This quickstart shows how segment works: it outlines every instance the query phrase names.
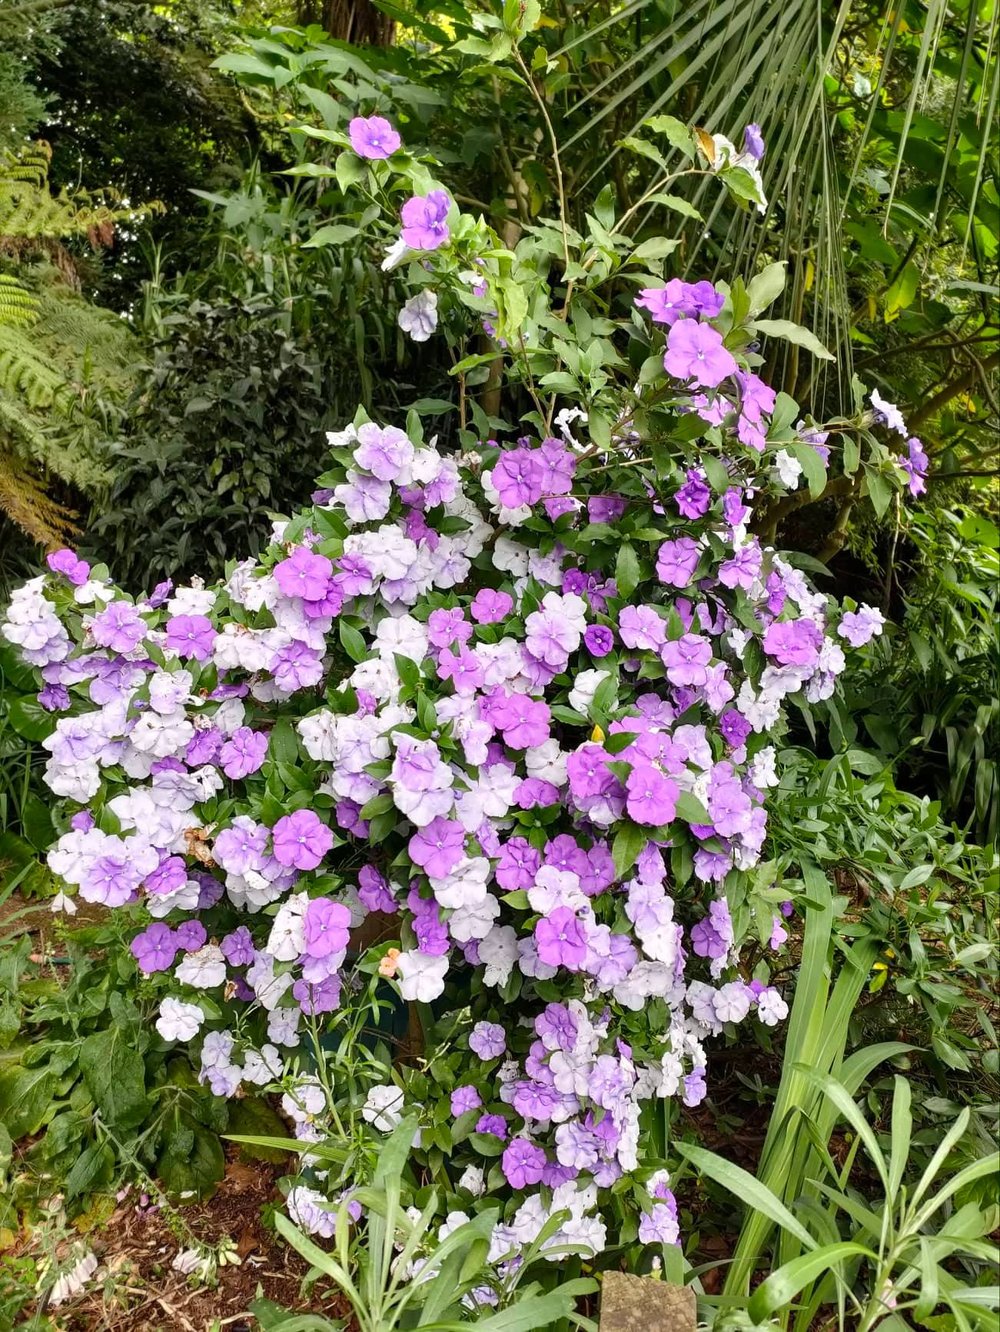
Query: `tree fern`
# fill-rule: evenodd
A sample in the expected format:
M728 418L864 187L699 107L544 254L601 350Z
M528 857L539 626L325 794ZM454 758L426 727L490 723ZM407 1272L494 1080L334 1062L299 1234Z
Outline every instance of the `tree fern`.
M108 478L106 443L108 428L131 382L134 340L125 323L91 304L79 294L76 267L63 241L83 235L95 246L109 243L118 220L136 218L135 210L115 208L84 195L52 194L48 188L49 146L39 142L0 163L0 254L15 271L0 274L0 511L32 539L47 545L65 542L73 530L73 509L48 489L54 479L68 493L93 494Z

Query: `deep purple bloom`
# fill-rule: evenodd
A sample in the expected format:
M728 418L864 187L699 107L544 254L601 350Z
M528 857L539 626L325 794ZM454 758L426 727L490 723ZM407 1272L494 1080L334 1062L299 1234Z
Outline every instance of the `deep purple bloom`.
M492 471L491 481L505 507L510 509L534 505L541 498L543 491L542 483L543 471L540 459L536 452L522 447L502 452Z
M299 545L289 557L274 566L273 575L282 593L286 596L297 596L309 601L322 601L327 591L333 572L332 562L324 556L318 555Z
M706 483L704 474L700 469L694 468L687 471L685 484L676 491L674 498L680 513L685 517L692 520L702 517L707 511L711 503L711 491Z
M207 937L207 931L201 921L194 919L189 919L182 922L176 929L175 936L178 946L186 952L195 952L205 944Z
M470 606L470 614L474 620L481 624L491 624L500 622L508 616L513 608L513 599L508 593L487 588L483 588L477 593Z
M476 1088L471 1085L465 1085L456 1088L452 1091L450 1099L450 1107L452 1116L456 1118L462 1114L481 1107L482 1100Z
M614 636L611 629L602 625L589 625L584 634L584 642L589 653L596 658L602 658L610 652L614 645Z
M155 922L131 941L130 949L141 970L147 974L165 970L172 966L179 944L172 930L162 922Z
M507 1123L503 1116L498 1114L484 1114L477 1122L475 1129L476 1133L489 1134L503 1140L507 1139Z
M465 856L465 830L459 822L437 817L432 822L415 834L410 840L408 849L411 860L425 870L430 878L445 878Z
M759 163L765 154L766 148L765 140L763 139L760 126L754 122L745 126L743 148L745 153Z
M681 381L692 381L697 386L715 388L738 369L736 360L725 347L722 336L713 326L690 319L681 319L671 327L667 340L667 348L664 358L664 367L668 374Z
M644 764L634 767L626 782L627 797L626 808L630 818L638 824L654 827L669 824L675 817L679 789L676 783L650 764Z
M220 944L221 950L231 966L244 966L249 965L254 961L255 951L252 937L249 930L246 926L240 926L233 932L223 937Z

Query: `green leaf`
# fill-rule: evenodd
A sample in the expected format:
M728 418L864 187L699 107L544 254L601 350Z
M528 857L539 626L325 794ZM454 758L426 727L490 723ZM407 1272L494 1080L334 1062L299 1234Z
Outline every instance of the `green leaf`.
M145 1086L145 1069L142 1057L130 1042L128 1031L116 1026L90 1035L80 1046L79 1063L87 1088L109 1127L120 1129L136 1127L145 1117L149 1109Z
M754 1323L764 1322L774 1311L785 1308L803 1288L828 1272L838 1270L849 1258L866 1257L877 1263L877 1256L860 1244L848 1242L839 1242L826 1245L793 1259L771 1274L754 1292L747 1306L747 1313Z
M801 466L810 495L815 499L822 495L828 481L827 470L820 455L815 448L808 444L798 441L790 441L781 445Z
M280 1138L285 1131L286 1125L267 1102L257 1096L231 1102L229 1116L229 1128L246 1138ZM244 1141L242 1145L242 1153L249 1158L275 1164L281 1164L288 1160L288 1151L267 1144Z
M335 165L335 172L337 180L342 192L347 193L351 186L357 184L367 176L367 167L364 161L351 150L346 150L337 157Z
M656 115L651 117L645 122L645 126L655 134L661 134L670 145L678 150L691 160L695 158L695 144L692 132L684 123L675 117L668 115Z
M648 832L634 823L626 822L619 829L615 836L612 847L612 852L616 875L619 880L624 879L649 839Z
M701 1172L722 1186L749 1208L765 1216L795 1237L809 1250L816 1248L816 1241L774 1193L744 1169L707 1150L686 1142L675 1142L675 1148Z
M751 280L747 289L750 305L751 318L771 305L783 291L786 283L786 260L767 266Z
M115 1157L114 1152L108 1143L91 1143L79 1156L66 1177L64 1188L67 1199L71 1200L79 1196L96 1191L110 1184L114 1175Z
M654 237L638 246L629 257L627 262L631 263L662 259L670 255L680 245L680 240L663 237Z
M350 626L345 620L341 619L338 626L338 631L341 644L350 659L356 663L363 662L369 653L363 635L356 629Z
M180 1198L193 1197L204 1200L214 1192L225 1171L225 1158L218 1135L200 1125L187 1114L178 1111L173 1123L165 1132L163 1146L157 1161L159 1175L169 1193Z
M677 796L676 807L677 816L689 824L700 825L710 825L713 821L704 806L691 792L683 791Z
M639 584L641 575L639 561L633 546L627 542L619 548L615 568L615 578L620 598L628 599Z
M291 721L286 718L277 720L271 731L269 739L269 751L272 757L280 764L293 765L297 763L299 756L298 738Z
M755 331L766 336L780 338L806 349L819 359L833 361L834 357L810 330L787 320L757 320L752 324Z
M39 742L45 739L55 731L57 718L44 708L34 698L16 698L10 705L7 715L13 729L25 739L35 742Z
M322 227L310 237L308 241L303 242L302 248L319 248L329 246L340 245L352 239L359 234L359 228L355 226L346 224L330 224Z

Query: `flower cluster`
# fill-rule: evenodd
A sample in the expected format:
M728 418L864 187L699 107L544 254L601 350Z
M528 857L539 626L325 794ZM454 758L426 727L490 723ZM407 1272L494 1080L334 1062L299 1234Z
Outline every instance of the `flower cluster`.
M632 1175L642 1242L676 1242L677 1208L662 1171L645 1179L639 1148L645 1114L666 1097L694 1107L706 1095L707 1042L746 1020L773 1027L787 1012L766 960L786 939L779 889L757 892L747 874L761 861L786 701L829 699L846 655L882 631L882 616L870 606L845 612L750 530L755 506L798 486L804 455L828 461L825 434L777 420L776 396L725 332L726 291L678 281L641 291L636 304L666 329L658 391L671 405L680 443L651 477L635 468L644 441L626 432L604 447L579 441L581 412L557 416L557 433L448 453L413 433L363 419L330 437L333 464L308 510L277 526L270 547L215 586L166 584L136 601L68 551L49 557L50 573L15 592L0 631L40 673L40 702L53 716L45 774L64 830L48 859L65 892L136 916L133 958L160 993L159 1037L196 1046L203 1080L219 1096L280 1082L296 1134L313 1142L325 1132L326 1093L297 1063L305 1034L350 1001L358 929L371 913L395 922L394 947L378 947L378 971L403 999L460 1011L464 1081L440 1085L460 1202L499 1192L506 1206L493 1243L498 1258L533 1240L556 1211L568 1214L553 1243L596 1253L606 1242L601 1210L615 1183ZM425 252L449 244L449 198L434 189L403 204L401 246ZM413 1106L394 1084L366 1103L364 1119L386 1132L407 1106L429 1126L442 1122L430 1100ZM354 150L378 162L400 146L392 126L376 118L350 125ZM301 1225L329 1234L322 1193L303 1183L288 1200ZM927 463L917 446L906 472L914 483ZM754 966L744 962L750 932L760 941Z

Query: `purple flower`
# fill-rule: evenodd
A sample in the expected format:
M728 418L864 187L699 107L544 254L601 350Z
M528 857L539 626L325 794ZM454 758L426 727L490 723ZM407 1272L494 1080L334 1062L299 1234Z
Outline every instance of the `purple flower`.
M495 872L497 883L506 891L525 889L532 885L536 874L542 863L542 854L523 837L515 837L508 840L502 849L500 859Z
M526 505L532 506L542 497L542 465L536 453L523 447L502 452L492 471L491 481L505 507L513 509Z
M229 740L222 745L220 756L222 767L226 776L234 780L240 779L258 771L263 764L268 746L268 736L264 733L255 731L248 727L239 727L233 733Z
M750 123L745 127L744 134L743 151L757 162L761 162L766 150L766 145L762 135L760 126L755 123Z
M274 567L273 575L282 593L290 598L296 596L308 601L321 601L324 597L333 574L333 563L324 556L318 555L300 545L289 556Z
M46 562L50 570L63 575L73 586L81 586L87 581L90 571L90 565L68 549L61 549L46 555Z
M116 653L132 653L142 640L147 628L135 607L128 602L114 601L92 619L90 631L94 641L98 646L109 648Z
M873 637L880 635L885 623L885 617L875 608L863 603L856 611L845 611L836 632L854 648L865 646Z
M587 502L588 519L593 524L610 524L615 522L624 514L626 506L626 498L616 495L591 496Z
M682 318L701 315L712 319L721 313L725 297L706 281L690 284L678 279L672 279L659 289L643 289L635 300L636 306L649 310L655 322L673 325Z
M731 353L725 349L722 336L713 326L690 319L681 319L671 327L667 340L667 348L664 358L664 367L668 374L681 381L693 381L696 386L715 388L738 369L737 363Z
M498 1024L485 1021L480 1021L475 1024L469 1037L469 1047L482 1061L500 1057L506 1050L506 1034L504 1028Z
M220 944L221 950L231 966L247 966L253 962L255 955L255 950L252 937L249 930L246 926L240 926L233 932L223 937Z
M752 729L750 722L737 710L729 709L723 713L719 720L719 729L730 748L738 748L745 743Z
M634 767L626 782L626 807L629 817L636 823L655 827L668 824L675 818L676 804L680 792L676 783L650 764L643 764Z
M165 646L185 659L193 658L199 661L206 661L211 657L215 639L215 628L206 616L181 614L168 619L166 630Z
M434 250L449 242L450 233L446 220L450 205L449 197L444 190L432 190L425 196L415 196L406 201L401 209L402 238L408 248L416 250Z
M334 838L331 831L313 811L302 809L279 819L272 829L273 849L274 858L279 864L305 871L315 869L332 847Z
M514 749L534 748L544 744L549 737L550 709L544 701L531 699L528 695L517 693L508 696L504 702L492 711L491 718L495 727L503 733L506 744Z
M445 878L465 856L465 830L460 823L436 816L425 828L418 831L409 841L409 858L432 878Z
M380 160L388 158L401 147L401 138L390 122L379 116L365 117L354 117L349 123L348 130L351 146L358 155L369 160Z
M639 1222L638 1237L641 1243L677 1244L679 1240L679 1230L676 1204L671 1193L669 1202L661 1201L655 1202L650 1211L641 1213Z
M146 603L150 608L155 609L164 605L169 598L174 586L173 580L168 578L157 584L146 599Z
M161 922L155 922L131 941L130 949L141 970L147 974L165 970L172 966L179 944L172 930Z
M690 583L699 559L699 549L697 543L689 537L683 537L672 540L668 540L661 545L658 552L656 570L659 580L666 585L681 588L687 587Z
M462 1114L481 1107L482 1100L476 1088L471 1085L464 1085L453 1090L450 1099L450 1107L452 1116L456 1118Z
M405 432L395 427L380 428L372 423L366 423L358 430L358 443L355 453L356 464L383 482L397 482L410 466L414 457L414 446Z
M547 916L540 919L535 926L534 937L539 957L549 966L563 966L570 970L579 970L586 958L586 937L582 926L574 911L567 907L558 907Z
M700 469L694 468L687 471L685 484L677 490L674 497L679 511L684 517L693 520L700 518L706 513L711 503L711 491L706 483L704 474Z
M602 658L612 651L614 644L614 636L611 629L602 625L589 625L584 634L584 643L589 653L596 658Z
M186 952L196 952L205 944L207 937L207 932L204 925L200 921L193 919L189 919L181 923L177 928L175 935L177 945Z
M768 626L762 639L765 652L781 665L813 667L818 659L823 639L822 631L810 620L802 619L797 621L774 622Z
M477 1133L493 1135L501 1140L506 1140L508 1130L506 1121L502 1115L496 1114L484 1114L477 1122L475 1129Z
M513 598L505 592L484 588L477 593L470 606L470 614L474 620L481 624L491 624L500 622L508 616L513 608Z
M546 1162L544 1150L523 1138L514 1138L503 1152L501 1164L504 1175L512 1188L521 1189L541 1181Z
M156 895L166 895L182 887L187 880L187 870L183 857L176 855L166 856L152 872L144 879L144 886L147 892Z
M310 900L303 921L306 953L309 957L322 959L346 949L349 939L350 913L346 906L323 897Z

